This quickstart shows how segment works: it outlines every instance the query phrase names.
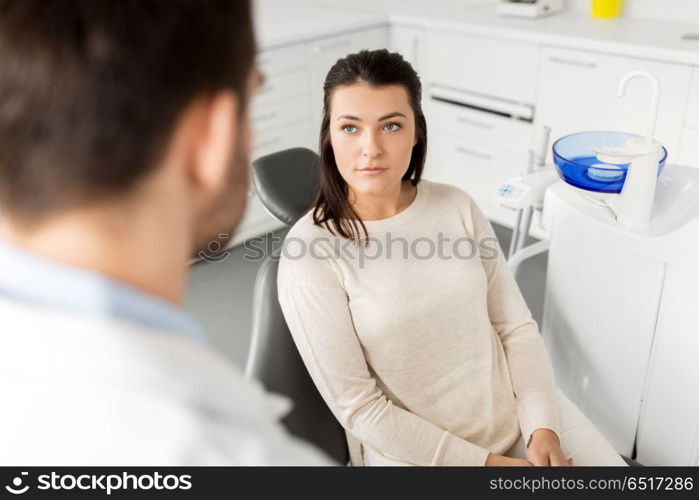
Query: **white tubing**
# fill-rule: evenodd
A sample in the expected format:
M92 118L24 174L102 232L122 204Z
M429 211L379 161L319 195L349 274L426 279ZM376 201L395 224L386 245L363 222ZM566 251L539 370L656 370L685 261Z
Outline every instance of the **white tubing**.
M548 250L550 242L550 239L545 239L524 248L515 253L508 261L508 267L514 276L520 264L524 261Z
M533 214L534 206L529 206L523 210L522 226L519 231L518 238L515 248L515 253L521 250L526 242L529 233Z
M548 146L550 138L550 133L551 129L547 126L542 126L544 127L539 128L535 142L534 164L537 168L541 168L545 166L545 161L547 153Z
M522 219L523 209L519 209L517 212L516 220L514 225L510 243L507 256L508 260L517 250L517 242L519 239L521 221Z

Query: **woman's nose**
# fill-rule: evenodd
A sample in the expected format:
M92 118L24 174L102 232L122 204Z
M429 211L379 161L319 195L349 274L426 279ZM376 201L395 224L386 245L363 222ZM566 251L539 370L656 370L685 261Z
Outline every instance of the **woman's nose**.
M363 156L371 158L377 156L381 153L381 148L380 139L378 133L373 131L369 131L365 136L363 146Z

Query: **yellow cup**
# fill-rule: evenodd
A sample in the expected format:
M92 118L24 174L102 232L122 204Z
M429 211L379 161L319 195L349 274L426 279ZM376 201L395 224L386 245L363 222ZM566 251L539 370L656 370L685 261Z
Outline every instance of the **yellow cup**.
M592 0L592 18L604 19L615 18L620 16L622 10L623 0Z

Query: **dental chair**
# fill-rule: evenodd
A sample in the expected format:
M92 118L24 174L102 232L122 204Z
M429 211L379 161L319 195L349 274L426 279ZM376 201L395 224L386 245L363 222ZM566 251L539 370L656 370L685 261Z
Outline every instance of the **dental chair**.
M252 339L245 370L246 376L260 380L269 391L287 396L294 402L293 410L281 421L291 434L316 445L341 464L348 464L349 454L344 430L327 406L309 375L293 341L278 301L277 288L278 257L282 249L276 249L261 265L256 278L253 306ZM264 156L253 162L252 177L254 187L264 207L276 218L288 226L293 225L311 205L315 198L319 185L320 173L317 154L307 148L293 148Z

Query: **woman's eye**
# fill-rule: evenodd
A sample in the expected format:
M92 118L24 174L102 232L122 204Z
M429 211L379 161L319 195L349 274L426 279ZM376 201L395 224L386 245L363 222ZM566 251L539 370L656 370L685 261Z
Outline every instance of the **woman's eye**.
M342 129L344 132L349 133L351 134L356 132L357 128L355 126L351 125L344 125Z
M385 126L388 131L396 131L400 129L401 127L401 125L397 123L389 123ZM388 128L390 127L395 127L393 128Z

